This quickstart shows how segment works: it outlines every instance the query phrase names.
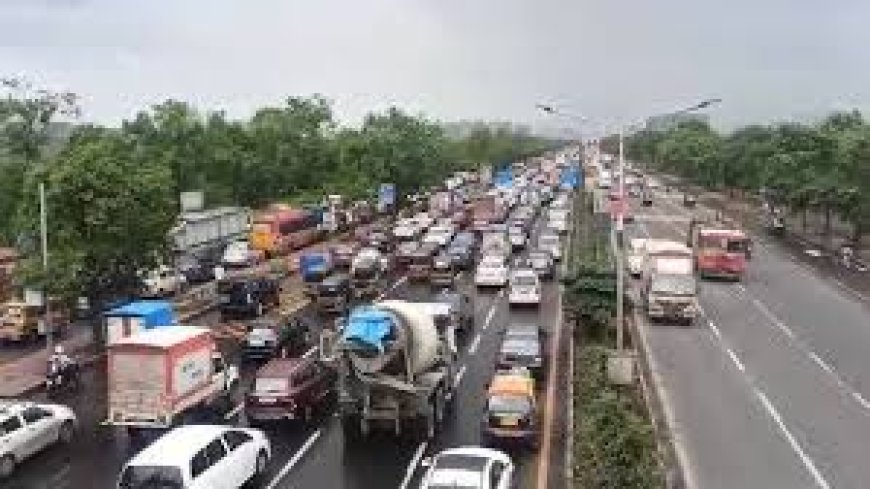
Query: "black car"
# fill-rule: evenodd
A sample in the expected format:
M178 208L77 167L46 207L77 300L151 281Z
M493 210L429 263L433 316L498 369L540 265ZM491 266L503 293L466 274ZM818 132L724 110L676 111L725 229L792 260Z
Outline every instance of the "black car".
M449 256L455 265L460 270L470 270L474 264L474 254L471 246L462 244L451 244L449 248L446 251L446 255Z
M542 378L544 370L544 363L543 332L539 324L529 323L527 324L513 324L508 326L505 332L498 356L497 365L499 369L510 369L516 367L523 367L528 369L535 378Z
M271 307L279 306L280 286L278 278L268 277L236 277L223 279L218 281L217 288L219 303L219 310L222 317L237 316L257 317L261 316Z
M216 262L206 260L190 255L183 255L176 260L176 268L180 274L184 277L187 284L196 284L208 282L215 279L214 270Z
M308 323L296 317L288 318L264 318L251 321L247 327L247 331L242 348L242 358L248 360L266 360L280 356L297 356L305 352L314 342L313 332Z
M344 313L350 305L353 295L353 291L350 276L343 274L337 274L328 277L316 286L315 293L315 303L323 312L334 313Z

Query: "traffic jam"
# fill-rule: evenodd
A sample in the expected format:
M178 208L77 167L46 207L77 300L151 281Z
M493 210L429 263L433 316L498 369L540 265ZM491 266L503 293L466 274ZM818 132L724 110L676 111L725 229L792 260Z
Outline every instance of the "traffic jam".
M101 312L107 352L87 366L59 347L51 355L47 389L0 403L0 482L3 487L233 488L240 487L453 488L547 487L553 432L564 430L566 414L556 400L565 380L556 379L561 330L561 295L558 282L572 217L573 187L563 176L579 159L578 149L573 148L512 164L498 171L460 172L428 191L375 205L330 194L321 209L292 208L278 203L258 213L232 207L205 211L192 195L186 221L173 232L177 247L198 245L189 228L199 222L234 236L225 246L143 274L146 294ZM188 313L188 303L214 302ZM705 242L704 228L699 226L696 239ZM659 297L655 280L647 294Z

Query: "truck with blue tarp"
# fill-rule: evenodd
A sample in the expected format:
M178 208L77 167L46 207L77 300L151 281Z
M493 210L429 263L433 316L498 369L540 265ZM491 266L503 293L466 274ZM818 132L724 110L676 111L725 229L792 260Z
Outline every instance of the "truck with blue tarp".
M130 302L111 309L104 313L105 336L108 345L139 332L165 326L176 324L176 316L171 302L160 300L144 300Z
M333 257L331 251L325 250L323 251L312 251L301 254L299 258L299 270L303 283L303 287L307 295L312 296L316 294L318 284L331 274L335 269Z
M432 438L443 422L454 394L453 379L457 355L454 328L448 323L436 323L433 311L444 305L391 300L357 307L341 322L339 332L325 330L321 338L321 359L332 364L338 371L338 411L348 440L368 436L373 430L384 429L398 435L407 434L417 438Z

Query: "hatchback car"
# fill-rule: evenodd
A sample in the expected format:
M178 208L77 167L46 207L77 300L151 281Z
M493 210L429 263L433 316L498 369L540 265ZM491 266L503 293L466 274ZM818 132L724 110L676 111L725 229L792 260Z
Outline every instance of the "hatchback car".
M509 283L508 301L510 306L519 305L532 305L539 306L541 299L541 286L540 281L536 272L529 268L522 268L513 271L510 276Z
M132 458L122 469L117 486L120 489L151 489L157 487L164 489L233 489L242 487L261 476L264 472L271 456L271 446L265 434L261 430L219 425L190 425L175 428L164 434Z
M539 439L539 425L537 408L534 389L534 381L525 369L514 369L509 371L496 372L487 388L487 399L482 429L482 437L486 444L521 444L537 448Z
M318 413L323 413L334 396L335 371L313 358L297 357L298 358L273 359L256 372L252 389L246 394L245 405L245 412L249 422L258 423L269 421L290 420L312 421Z
M541 279L552 279L555 274L555 268L553 258L548 252L535 250L529 253L528 259L528 263L531 269L534 270Z
M509 456L498 450L476 447L469 447L449 448L430 458L425 459L420 463L427 468L420 485L420 489L440 489L463 488L486 489L510 489L514 487L513 483L515 467Z
M0 482L10 476L18 464L54 444L67 444L72 440L77 424L77 419L73 411L65 406L54 404L42 404L12 401L14 402L0 402Z
M491 286L500 287L504 286L508 280L508 271L504 256L498 255L489 255L484 257L476 268L475 275L475 284L479 287Z
M544 371L543 332L538 324L530 323L526 324L510 324L505 331L497 360L498 369L510 369L518 367L527 368L535 378L542 378Z

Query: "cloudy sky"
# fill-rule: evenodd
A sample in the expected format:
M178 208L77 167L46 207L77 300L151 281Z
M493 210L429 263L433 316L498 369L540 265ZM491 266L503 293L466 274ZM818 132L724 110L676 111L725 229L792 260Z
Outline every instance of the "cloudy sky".
M284 95L320 93L331 99L340 118L353 123L368 111L396 105L443 120L494 119L546 125L547 121L533 109L537 102L553 103L591 118L589 129L691 104L706 97L725 99L710 115L720 127L788 118L810 118L836 108L870 108L870 28L870 2L859 0L818 1L812 0L75 0L0 0L0 74L24 75L41 85L82 94L85 119L113 124L147 106L170 97L189 101L202 108L227 110L232 115L245 116L261 105L279 103Z

